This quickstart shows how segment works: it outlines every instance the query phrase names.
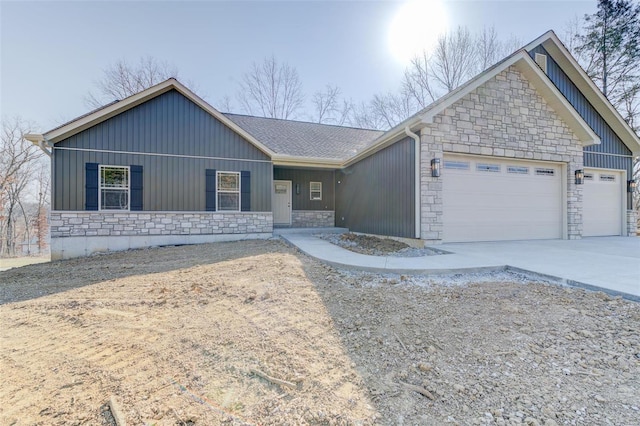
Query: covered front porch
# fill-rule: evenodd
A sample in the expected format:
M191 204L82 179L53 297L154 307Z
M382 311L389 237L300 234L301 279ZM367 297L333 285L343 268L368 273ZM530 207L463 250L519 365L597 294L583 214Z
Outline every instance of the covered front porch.
M335 197L334 170L275 166L272 193L272 206L274 218L274 234L278 229L297 228L331 228L335 226Z

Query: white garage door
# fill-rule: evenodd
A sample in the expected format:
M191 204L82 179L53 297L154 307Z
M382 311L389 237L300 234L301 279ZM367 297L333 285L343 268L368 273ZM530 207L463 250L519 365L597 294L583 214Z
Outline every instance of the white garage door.
M531 239L551 239L562 238L562 178L560 165L541 162L525 162L487 157L480 157L445 155L442 169L443 189L443 240L448 242L514 240Z
M620 172L612 170L597 170L585 169L583 195L583 236L604 236L621 235L622 225L622 177Z

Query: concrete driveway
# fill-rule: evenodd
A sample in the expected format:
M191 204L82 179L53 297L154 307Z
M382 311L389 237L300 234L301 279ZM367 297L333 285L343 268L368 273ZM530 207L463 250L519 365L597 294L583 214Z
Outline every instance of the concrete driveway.
M636 296L635 300L640 300L640 237L591 237L578 240L538 240L472 243L457 243L443 244L438 248L481 261L506 265L515 268L550 276L572 285L579 285L585 287L597 287Z
M314 230L293 230L289 232L280 232L281 236L304 252L325 262L338 266L386 273L446 274L510 269L523 271L539 275L551 281L622 295L628 299L640 301L640 237L601 237L578 240L535 240L475 243L450 243L432 247L452 253L444 255L419 257L387 257L371 256L355 253L334 245L313 235Z

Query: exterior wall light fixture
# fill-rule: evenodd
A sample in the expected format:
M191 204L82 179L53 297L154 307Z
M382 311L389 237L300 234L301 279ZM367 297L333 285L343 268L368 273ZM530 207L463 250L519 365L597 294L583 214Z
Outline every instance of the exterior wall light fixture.
M440 177L440 160L439 158L435 158L431 160L431 176L434 177Z
M580 185L584 183L584 171L581 169L579 169L575 171L575 183L576 185Z
M295 185L295 191L296 195L299 195L300 193L300 185L301 184L297 183Z
M627 190L629 193L633 193L636 190L637 186L637 182L634 180L629 180L627 183Z

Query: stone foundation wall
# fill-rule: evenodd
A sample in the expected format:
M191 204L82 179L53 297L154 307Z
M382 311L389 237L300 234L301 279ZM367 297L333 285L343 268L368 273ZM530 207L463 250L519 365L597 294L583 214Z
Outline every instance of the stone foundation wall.
M327 227L335 227L335 212L333 211L320 210L316 211L310 211L294 210L292 213L292 227L300 228Z
M638 229L640 229L640 223L638 223L639 218L638 211L634 210L627 210L627 236L634 236L638 235Z
M273 228L273 218L271 212L125 212L86 211L52 211L50 217L51 239L64 237L103 236L204 235L229 234L272 233Z
M583 148L581 142L547 102L516 68L512 66L474 90L433 118L433 122L421 130L421 238L434 244L443 240L443 216L442 177L437 178L431 177L430 162L433 158L442 158L446 152L545 161L552 161L566 164L567 198L567 221L568 239L582 238L582 190L575 185L574 171L583 168Z

